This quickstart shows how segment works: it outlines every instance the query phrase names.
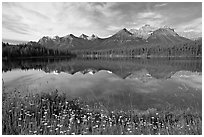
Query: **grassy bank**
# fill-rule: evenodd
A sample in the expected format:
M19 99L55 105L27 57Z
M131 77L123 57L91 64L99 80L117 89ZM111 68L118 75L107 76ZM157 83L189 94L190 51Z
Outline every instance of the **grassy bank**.
M153 108L151 108L145 111L134 110L128 111L108 111L99 106L95 107L91 106L87 103L82 100L78 99L69 99L64 95L60 95L56 91L49 94L40 94L30 95L22 97L17 93L11 96L7 94L3 93L2 100L2 134L16 135L20 134L23 135L42 134L51 135L66 134L70 135L79 134L83 135L96 134L125 134L123 135L132 134L169 134L173 135L182 134L194 134L198 135L202 134L202 118L201 114L193 112L192 110L178 110L170 111L166 110L162 111L158 111Z

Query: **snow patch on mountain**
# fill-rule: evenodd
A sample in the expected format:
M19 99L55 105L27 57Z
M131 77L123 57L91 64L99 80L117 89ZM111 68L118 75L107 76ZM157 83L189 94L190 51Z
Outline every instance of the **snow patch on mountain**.
M93 34L90 36L86 38L89 40L93 40L98 39L98 36L97 36Z
M148 24L145 25L138 29L130 29L129 31L134 34L135 37L138 37L143 39L147 39L153 32L154 31L158 29L157 27L153 27Z

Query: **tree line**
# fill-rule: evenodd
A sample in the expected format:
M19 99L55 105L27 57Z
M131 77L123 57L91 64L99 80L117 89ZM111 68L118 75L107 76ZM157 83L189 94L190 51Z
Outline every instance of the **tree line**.
M163 56L167 57L174 56L176 57L181 56L187 57L185 56L202 56L202 41L200 40L196 41L194 41L186 43L180 43L176 45L168 46L167 46L160 44L145 45L134 47L126 48L128 47L117 48L113 49L95 50L91 50L75 51L76 55L91 56L97 57L97 56L101 57L106 56L123 56L142 57L140 56L147 57L152 57L154 56L159 57Z
M68 56L72 57L76 55L72 54L69 50L67 50L51 49L43 47L43 46L35 42L30 42L25 44L21 44L15 45L7 43L2 42L2 57L5 58L25 57L36 57L53 56Z
M128 56L131 57L162 57L162 56L166 57L175 56L175 57L182 56L193 56L197 57L198 56L202 56L202 40L196 40L198 41L194 41L186 43L180 43L176 45L168 46L160 44L151 44L132 47L123 46L119 48L114 48L99 50L90 49L86 50L71 51L66 49L61 50L59 49L53 49L44 47L41 45L35 42L30 42L25 44L11 45L13 44L3 43L2 41L2 54L3 58L27 57L34 57L55 56L68 56L72 57L77 56L81 56L106 57Z

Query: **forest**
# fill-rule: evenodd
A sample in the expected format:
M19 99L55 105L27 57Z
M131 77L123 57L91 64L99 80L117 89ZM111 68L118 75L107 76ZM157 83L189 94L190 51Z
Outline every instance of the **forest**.
M64 51L57 49L52 49L46 48L39 44L35 42L30 42L26 44L20 44L16 45L5 43L2 42L2 56L4 59L7 58L25 57L36 57L59 56L65 56L72 57L76 55L72 54L69 50L62 50Z
M119 56L120 57L127 57L125 56L132 57L189 57L187 56L194 57L201 57L202 55L202 41L200 40L196 40L198 41L194 41L186 43L180 43L176 45L169 46L165 46L161 44L155 44L141 45L141 46L126 48L128 47L123 47L112 49L95 50L91 50L75 51L75 54L80 55L87 56L102 57L106 56L115 57Z
M149 44L145 45L135 46L128 47L124 46L116 48L108 48L97 50L93 49L81 50L73 50L65 49L61 50L60 48L58 49L54 49L46 47L43 46L35 42L30 42L26 44L22 44L14 45L6 43L2 43L2 54L3 58L27 57L37 57L54 56L52 57L59 56L64 56L73 57L77 56L94 57L127 57L125 56L132 57L201 57L202 55L202 40L196 40L198 41L193 41L186 43L181 43L174 45L168 46L160 44Z

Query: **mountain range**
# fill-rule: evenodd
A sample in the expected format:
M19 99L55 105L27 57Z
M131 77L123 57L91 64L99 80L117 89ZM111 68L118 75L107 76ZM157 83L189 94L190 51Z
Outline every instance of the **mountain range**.
M107 38L100 38L94 34L90 36L84 35L86 34L82 34L78 37L71 34L67 35L63 37L56 36L52 38L51 37L45 36L38 41L37 43L47 48L58 49L62 50L64 49L75 50L79 50L94 49L94 50L119 48L124 47L133 47L145 45L150 45L152 46L157 45L166 46L170 47L180 43L183 43L192 42L192 40L181 36L177 33L172 28L164 26L164 27L159 28L153 27L147 24L138 29L132 29L128 30L125 28L122 29L113 35Z

